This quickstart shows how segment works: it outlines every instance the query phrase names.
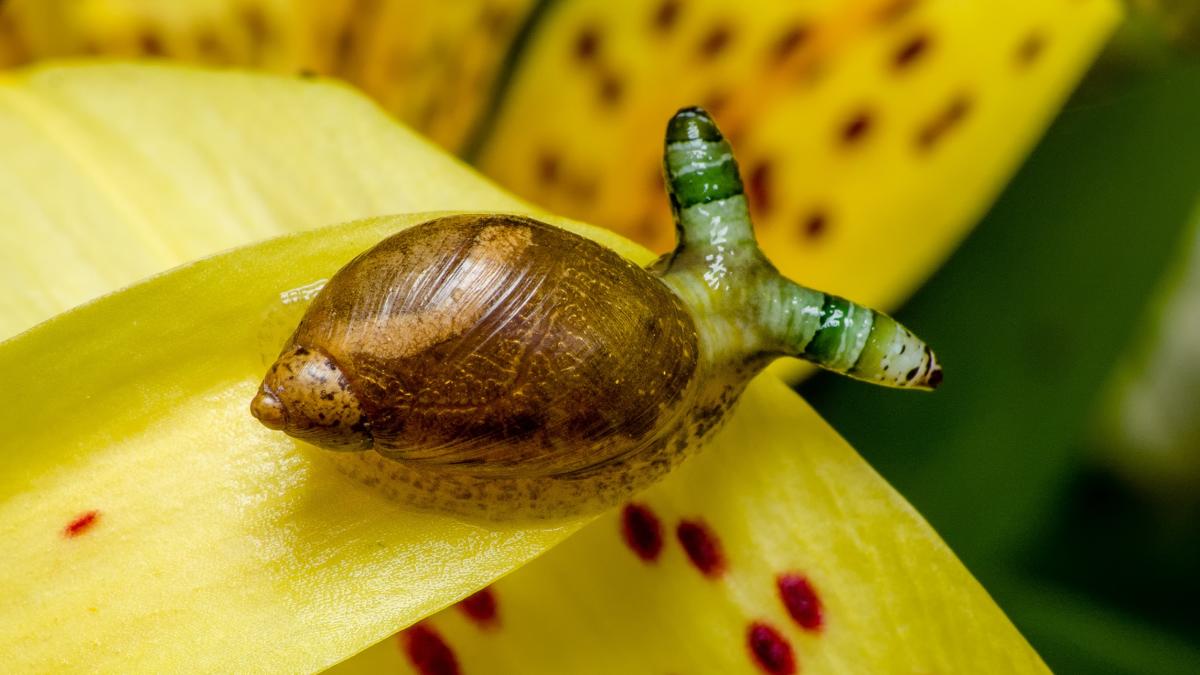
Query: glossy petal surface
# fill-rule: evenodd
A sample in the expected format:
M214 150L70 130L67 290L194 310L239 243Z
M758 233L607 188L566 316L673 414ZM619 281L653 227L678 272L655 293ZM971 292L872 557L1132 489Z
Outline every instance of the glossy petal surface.
M634 501L638 510L658 521L661 549L650 555L630 543L629 509L607 514L557 548L491 587L495 617L483 622L462 607L450 608L422 625L436 632L455 654L463 673L767 673L746 642L753 625L769 626L789 647L799 672L929 672L1024 673L1047 672L1038 657L928 525L807 406L779 381L764 376L748 391L738 411L713 448ZM405 633L335 668L338 673L408 672Z
M299 230L381 214L436 210L530 210L526 205L498 189L405 128L399 126L368 101L333 83L120 64L108 67L50 68L0 75L0 223L0 285L16 291L0 294L0 337L6 337L77 304L170 267L241 244Z

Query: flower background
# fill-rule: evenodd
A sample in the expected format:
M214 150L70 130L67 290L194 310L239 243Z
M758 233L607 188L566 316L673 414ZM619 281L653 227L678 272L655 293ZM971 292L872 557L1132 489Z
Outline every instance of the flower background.
M1188 672L1200 659L1200 626L1191 610L1200 598L1194 571L1200 564L1195 436L1180 431L1154 443L1121 419L1162 378L1196 369L1184 356L1171 356L1174 367L1150 368L1171 333L1188 324L1188 304L1169 300L1184 292L1200 184L1200 76L1188 3L1131 3L1125 22L1107 51L996 202L953 255L897 314L937 347L949 370L946 386L934 397L890 396L819 374L800 385L800 391L937 529L1051 666L1062 672ZM484 40L464 18L415 15L404 19L440 29L418 32L401 78L372 70L379 61L365 51L339 52L336 29L330 29L332 48L293 46L291 52L258 55L262 65L288 70L316 52L356 63L357 82L395 112L524 196L550 208L636 234L663 231L662 215L642 206L657 185L629 187L619 166L585 176L609 143L605 138L532 163L539 141L520 130L539 127L537 86L595 86L600 101L639 94L646 86L611 77L612 62L590 61L609 33L546 31L583 55L588 76L533 68L512 86L535 89L491 123L502 146L489 150L471 132L488 113L487 87L445 86L504 73L503 42L519 37L521 23L511 18L544 5L514 2L490 5L497 30ZM153 29L102 14L103 3L80 3L93 9L57 19L16 17L3 23L9 55L15 63L54 54L176 55L171 31L193 17L157 18ZM913 179L940 185L935 195L958 210L920 241L929 250L896 276L891 302L903 296L956 241L987 190L979 186L963 199L960 186L951 173ZM807 264L843 265L889 215L911 225L925 214L916 203L893 214L864 210L847 225L846 255L814 254L781 238L772 245L800 270ZM834 232L843 222L798 202L791 211L777 207L775 231ZM784 185L809 186L823 178L758 161L768 149L788 142L786 127L751 145L749 169L759 166ZM352 3L333 3L302 21L314 26L358 25L378 43L386 38L359 18L365 9ZM252 45L220 37L226 24L213 14L216 52L191 54L201 60L238 63L252 55ZM1147 405L1189 416L1194 399L1184 380ZM872 175L845 189L847 203L870 202ZM757 81L723 96L735 106L764 89ZM589 128L587 110L563 113L573 128ZM239 21L250 34L272 24L243 13ZM725 79L736 84L747 72L730 56ZM663 102L653 102L636 119L659 120ZM645 54L644 47L625 45L616 55ZM721 52L721 34L700 34ZM854 182L834 169L828 184ZM339 69L332 62L308 64L321 72ZM289 16L282 5L268 5L272 16ZM698 93L712 107L715 89Z

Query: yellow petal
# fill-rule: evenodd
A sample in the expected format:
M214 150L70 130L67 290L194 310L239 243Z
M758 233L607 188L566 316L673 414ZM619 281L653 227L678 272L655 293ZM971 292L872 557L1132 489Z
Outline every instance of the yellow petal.
M990 202L1072 87L1118 18L1114 0L850 0L830 1L625 0L408 2L278 1L130 2L123 0L16 0L2 17L27 58L84 53L163 55L205 63L236 63L291 73L304 69L335 75L360 86L403 120L452 150L468 152L482 170L516 193L561 214L606 226L662 252L674 236L660 180L661 124L677 107L696 104L708 105L733 139L750 187L761 244L786 275L870 305L890 307L909 294L951 250Z
M607 226L661 251L670 245L669 213L661 197L660 122L681 105L706 104L732 140L750 190L760 243L786 275L870 305L893 306L927 276L982 213L1086 67L1117 19L1117 4L1109 0L851 0L831 2L688 0L580 0L555 5L528 39L476 157L477 165L501 184L555 212Z
M262 342L283 292L324 277L385 235L428 217L410 214L276 240L189 265L62 315L0 346L0 370L16 384L0 393L0 426L6 429L0 463L0 585L9 601L0 604L0 655L16 671L119 670L132 664L145 671L309 670L338 661L524 563L574 530L582 520L540 526L481 526L406 510L342 475L325 454L262 428L247 411L264 369L263 359L283 338Z
M716 446L634 501L637 507L658 517L662 536L661 552L646 560L625 541L623 513L609 513L543 557L490 587L496 616L482 622L461 607L449 609L425 623L415 639L427 639L430 630L452 650L464 673L771 673L756 662L749 644L753 624L767 625L788 645L799 673L1027 673L1048 672L1039 658L932 529L807 406L778 380L766 377L756 380ZM333 673L404 672L411 633L403 633L334 668ZM689 557L677 533L682 523L700 524L718 544L723 562L706 575ZM806 583L821 608L793 620L778 588L782 576L798 598Z
M5 151L0 173L0 284L11 291L0 295L0 337L11 335L76 304L170 267L230 247L279 234L381 214L442 209L525 210L531 208L498 189L341 86L318 82L129 65L108 67L44 68L0 76L0 145Z
M307 72L340 77L363 89L395 114L447 148L458 149L476 125L490 100L492 83L534 0L457 0L453 2L415 2L400 0L367 3L342 0L193 0L188 2L141 0L12 0L0 8L0 66L65 55L166 56L200 64L235 64L289 74Z

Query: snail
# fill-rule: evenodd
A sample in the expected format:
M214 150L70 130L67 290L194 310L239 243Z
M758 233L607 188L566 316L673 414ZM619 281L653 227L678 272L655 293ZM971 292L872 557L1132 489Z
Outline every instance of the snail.
M450 215L403 230L350 261L317 295L253 398L251 412L266 426L325 449L374 455L376 479L414 506L470 516L551 518L608 507L661 477L713 435L753 375L779 356L795 356L861 380L895 387L933 389L943 376L933 352L914 334L884 314L798 284L781 276L757 247L736 161L713 120L700 108L684 108L668 122L664 160L667 189L677 228L678 247L644 269L589 239L524 216L495 214Z

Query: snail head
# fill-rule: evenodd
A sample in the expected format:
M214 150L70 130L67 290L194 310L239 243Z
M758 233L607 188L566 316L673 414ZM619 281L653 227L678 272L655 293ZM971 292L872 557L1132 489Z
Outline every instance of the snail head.
M352 451L372 448L373 439L358 399L344 374L335 361L321 350L295 345L282 354L268 372L251 404L251 413L267 428L283 431L296 438L330 449Z

